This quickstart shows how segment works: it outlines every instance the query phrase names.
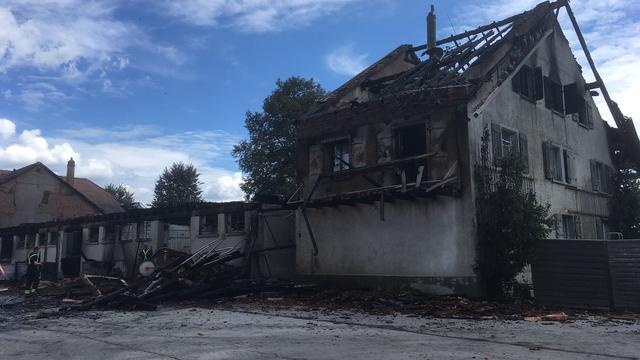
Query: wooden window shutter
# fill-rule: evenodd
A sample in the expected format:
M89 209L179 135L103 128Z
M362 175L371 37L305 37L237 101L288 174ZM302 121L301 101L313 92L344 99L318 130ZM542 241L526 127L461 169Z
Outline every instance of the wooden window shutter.
M524 133L519 133L519 146L520 158L522 162L524 168L524 172L527 173L529 172L529 168L528 147L528 142L527 137Z
M592 184L592 190L596 191L600 191L600 178L598 172L597 165L596 161L592 160L590 160L590 168Z
M576 237L577 239L581 239L583 236L582 228L582 224L581 217L579 216L574 216L575 226Z
M534 74L535 92L534 97L535 101L543 99L544 95L542 70L539 66L534 69Z
M554 171L553 160L554 162L551 146L552 145L548 142L544 142L543 145L543 157L545 177L548 179L553 179L554 177Z
M517 93L520 94L521 92L521 71L518 71L512 78L512 90Z
M501 141L502 143L501 132L501 128L499 125L495 124L491 124L491 136L493 157L494 161L499 160L502 156L502 146Z

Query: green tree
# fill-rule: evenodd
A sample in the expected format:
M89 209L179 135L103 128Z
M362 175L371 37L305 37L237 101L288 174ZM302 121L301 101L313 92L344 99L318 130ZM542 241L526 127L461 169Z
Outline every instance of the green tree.
M301 77L292 77L284 81L278 79L276 83L276 89L264 100L262 112L246 112L245 126L249 133L249 139L241 142L233 148L232 155L236 158L241 169L246 175L241 187L249 199L261 194L276 195L290 195L297 188L297 183L295 167L296 139L295 122L308 112L317 100L324 96L325 92L321 86L312 79L307 80Z
M130 209L139 207L137 202L135 201L135 197L134 193L129 190L126 186L122 184L116 185L111 183L107 185L104 189L112 195L120 204L124 209Z
M611 201L612 205L611 209L610 226L613 231L621 232L625 238L636 239L640 239L640 177L637 172L629 166L621 166L613 175L614 192Z
M154 192L154 198L152 204L153 207L164 207L203 202L201 186L202 184L199 179L200 175L194 165L181 162L175 162L170 167L165 169L156 182Z
M489 159L489 130L485 129L482 142L480 163L476 165L475 176L477 192L476 200L478 243L478 256L475 268L490 297L500 297L504 296L506 286L534 259L535 241L547 238L556 220L550 215L549 204L543 205L538 203L534 192L524 186L523 175L524 165L517 154L500 159L492 164Z

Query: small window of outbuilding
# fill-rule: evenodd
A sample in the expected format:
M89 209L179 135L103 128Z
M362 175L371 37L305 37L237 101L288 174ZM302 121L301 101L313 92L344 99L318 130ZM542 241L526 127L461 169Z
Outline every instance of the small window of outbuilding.
M235 212L226 214L226 233L239 232L245 232L245 215L243 211L239 212Z
M554 110L554 111L564 115L564 110L563 89L561 85L547 77L544 77L544 88L545 106L550 109Z
M199 233L200 235L217 236L218 234L218 214L210 214L208 215L204 215L200 216Z
M53 231L49 232L49 245L57 245L59 241L60 236L60 232L58 231Z
M99 227L97 226L93 226L89 228L88 241L88 242L93 243L97 243L99 239Z

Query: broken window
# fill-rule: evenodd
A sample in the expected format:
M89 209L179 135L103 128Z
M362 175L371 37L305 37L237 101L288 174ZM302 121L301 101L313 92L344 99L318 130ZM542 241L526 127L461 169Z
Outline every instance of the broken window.
M573 185L577 185L577 178L575 170L575 155L571 152L565 149L563 150L564 170L565 180L567 184Z
M3 236L0 240L0 259L11 259L13 254L13 237L11 236Z
M580 109L582 108L584 103L584 99L578 88L577 83L573 83L564 86L563 90L564 94L564 106L566 114L574 114L579 113Z
M543 156L545 171L545 177L548 179L558 181L564 181L563 173L562 154L560 147L555 145L550 142L544 142L543 145Z
M535 101L539 100L543 98L543 80L541 68L537 67L535 69L528 66L523 66L519 71L512 79L512 87L514 91L528 100Z
M199 234L201 235L218 236L218 218L217 214L206 215L200 216Z
M563 93L563 89L561 85L547 77L544 77L544 91L545 105L546 107L564 115Z
M226 222L227 220L226 229L226 233L235 232L245 232L245 216L244 212L235 212L226 214Z
M493 157L495 161L504 157L513 156L519 156L522 161L524 168L524 172L528 174L528 143L526 135L507 128L505 128L497 124L492 124L492 137Z
M88 241L88 242L93 243L97 243L99 239L99 227L97 226L93 226L89 228Z
M350 155L349 142L348 138L343 140L336 141L326 144L327 148L328 158L327 167L330 172L338 172L350 169Z
M566 215L557 215L556 220L556 234L559 239L579 239L582 237L581 224L580 217L576 215Z
M415 125L402 127L395 130L396 158L401 159L419 155L425 154L427 149L426 138L426 128L424 123Z
M610 167L600 162L594 160L590 160L590 165L592 185L592 190L599 192L611 194L613 191L612 181L613 169Z
M58 231L51 231L49 234L49 245L54 245L54 246L58 244L60 236L60 232Z

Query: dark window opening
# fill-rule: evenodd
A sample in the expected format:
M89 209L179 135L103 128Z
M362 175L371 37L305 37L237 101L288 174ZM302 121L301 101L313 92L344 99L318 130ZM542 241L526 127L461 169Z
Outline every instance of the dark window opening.
M350 160L350 156L349 141L347 139L328 143L326 146L328 155L327 168L329 172L338 172L348 170L351 166Z
M512 79L512 85L513 91L519 94L526 99L533 101L541 100L543 97L543 80L541 68L538 67L534 68L527 66L523 66L517 74Z
M43 194L41 201L41 204L48 204L50 195L50 191L46 190L48 191L44 191Z
M561 85L547 77L544 77L544 91L545 105L546 107L564 115L563 89Z
M89 230L88 242L96 243L99 239L99 227L90 227Z
M104 226L104 237L103 242L114 242L116 239L116 235L117 231L116 226L117 225L111 224Z
M25 237L26 245L27 249L32 249L35 245L35 238L36 238L35 234L27 234Z
M558 181L564 181L563 174L563 170L562 155L560 147L556 146L549 142L545 142L543 145L543 156L545 171L545 177L548 179Z
M230 213L226 215L227 223L227 229L226 227L227 232L245 232L245 216L244 212L236 212L234 213Z
M578 87L576 83L572 83L564 86L564 106L566 114L574 114L579 112L582 107L584 103L584 99L580 92L579 93Z
M425 154L427 152L426 133L426 127L424 123L395 129L395 152L397 160ZM417 160L402 164L402 169L405 175L405 181L410 182L414 180L418 180L419 167L425 165L426 161L424 160Z
M60 232L58 231L53 231L51 232L50 233L48 243L50 245L57 245L59 241L60 236Z
M218 235L218 218L217 214L212 214L210 215L200 216L199 233L201 235L211 235L215 236Z
M7 237L2 237L1 241L0 250L0 259L11 259L13 254L13 239L12 235Z

